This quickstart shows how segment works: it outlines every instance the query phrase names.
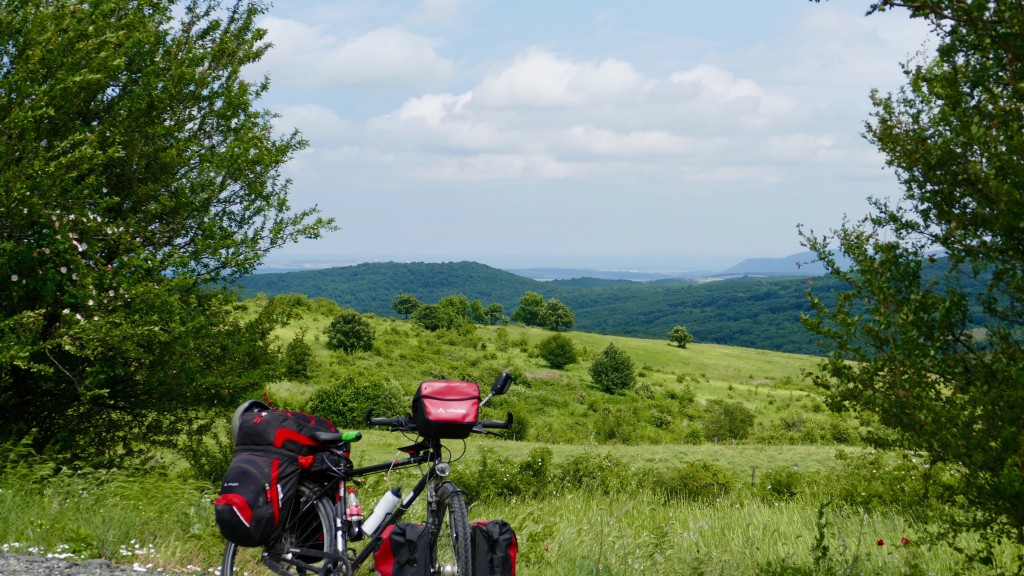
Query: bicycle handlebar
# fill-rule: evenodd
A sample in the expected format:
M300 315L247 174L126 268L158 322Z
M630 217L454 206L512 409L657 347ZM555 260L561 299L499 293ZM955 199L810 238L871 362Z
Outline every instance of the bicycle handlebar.
M394 431L401 430L414 431L417 429L416 425L409 416L391 417L372 417L374 409L370 408L367 413L365 420L367 425L378 426L388 426ZM478 420L474 426L473 432L480 433L488 433L484 430L490 428L503 429L511 428L513 421L513 416L511 412L507 412L506 420Z

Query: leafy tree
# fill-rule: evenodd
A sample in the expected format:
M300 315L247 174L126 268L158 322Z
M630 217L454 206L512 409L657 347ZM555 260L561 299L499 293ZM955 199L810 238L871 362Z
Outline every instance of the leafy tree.
M436 304L423 304L417 309L412 318L415 323L430 331L447 330L456 330L465 325L471 323L472 306L464 295L445 296Z
M375 336L372 325L368 319L351 308L344 308L332 321L325 333L327 340L327 347L333 350L339 350L351 355L358 351L368 351L372 349Z
M872 443L925 451L933 462L948 464L964 473L957 495L967 504L976 528L1024 542L1024 385L1024 228L1024 89L1024 5L1021 1L989 2L938 0L931 2L886 1L871 4L870 12L901 8L931 23L939 42L935 55L905 65L906 84L893 94L872 93L873 111L865 137L882 151L904 190L899 200L872 199L872 213L821 237L805 232L804 240L845 288L834 305L826 305L811 291L812 312L805 325L831 346L816 383L827 391L830 408L873 414L896 435L876 436ZM837 263L837 253L850 258L849 267Z
M632 359L628 354L613 343L609 344L593 362L589 371L594 384L601 390L610 394L619 393L630 389L636 384L636 370Z
M494 325L500 322L503 317L503 306L499 303L492 303L485 308L484 312L484 316L486 320L490 325Z
M568 337L560 333L549 336L537 344L537 350L540 357L545 360L550 367L559 370L577 362L579 358L578 351L573 341Z
M414 314L421 304L417 298L413 295L404 293L400 291L391 304L396 313L403 315L407 319L413 314Z
M291 378L299 380L304 380L308 378L313 362L313 350L309 343L305 341L306 329L301 329L295 336L286 346L284 350L284 369L285 375Z
M531 326L538 326L542 324L543 313L545 302L542 296L536 292L528 291L524 295L519 302L519 307L512 313L512 321Z
M690 332L685 327L677 324L669 333L668 336L669 342L681 348L686 348L687 344L693 342L694 338Z
M546 301L541 315L541 319L544 326L553 330L558 331L562 329L571 329L575 324L575 318L569 307L557 299L552 298Z
M480 300L474 300L470 302L470 316L473 323L482 324L488 321L485 314L485 310Z
M235 295L218 287L252 272L270 250L302 238L314 238L334 225L311 209L292 211L281 168L305 143L298 134L276 135L272 113L255 107L269 83L246 81L241 70L261 57L268 47L255 21L267 8L262 2L235 2L226 7L198 0L177 8L174 1L100 0L84 2L21 0L0 5L0 222L0 406L7 415L0 436L19 437L35 428L34 444L85 459L117 460L156 444L171 445L180 434L180 422L197 418L206 408L230 406L277 368L267 337L287 308L270 302L249 322L231 313Z

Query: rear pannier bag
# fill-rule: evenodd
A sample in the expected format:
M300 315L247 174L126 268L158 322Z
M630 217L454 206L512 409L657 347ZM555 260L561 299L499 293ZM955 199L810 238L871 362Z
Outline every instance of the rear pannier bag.
M220 495L215 502L215 518L222 535L228 540L242 546L262 546L268 543L276 536L282 520L296 490L301 470L294 455L252 451L235 452L223 481Z
M516 576L516 559L518 546L516 536L511 526L505 520L492 520L488 521L475 521L471 523L472 571L472 576Z
M265 546L277 536L282 520L294 498L302 471L314 468L318 452L325 447L312 436L315 431L336 431L335 426L325 419L293 411L266 410L242 413L238 423L237 441L231 461L222 483L220 494L214 503L216 521L223 537L241 546Z
M374 553L374 568L376 576L428 576L430 572L429 535L425 525L401 522L386 527L381 535L382 543Z
M457 381L425 381L420 384L414 396L412 406L412 414L419 433L426 437L449 439L460 439L468 437L477 421L479 413L480 392L477 383Z
M298 455L311 455L325 448L313 435L317 431L337 432L336 427L329 421L323 418L295 411L285 410L268 410L264 411L244 413L240 419L235 448L260 447L272 447L282 449Z

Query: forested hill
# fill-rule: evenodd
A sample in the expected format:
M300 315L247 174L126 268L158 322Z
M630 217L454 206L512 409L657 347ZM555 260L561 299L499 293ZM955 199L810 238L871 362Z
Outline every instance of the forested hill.
M241 283L244 297L290 293L327 298L354 309L383 316L396 316L390 302L402 291L426 303L434 303L444 296L462 294L485 305L498 302L509 316L527 290L537 292L545 298L558 298L575 313L576 329L589 332L663 339L675 325L685 325L698 342L724 344L777 351L821 354L812 335L800 325L800 314L809 310L805 296L807 278L740 278L704 283L676 280L667 280L643 283L629 281L589 279L537 281L474 262L450 263L372 263L310 271L259 274L246 277ZM817 293L830 287L830 279L816 278Z

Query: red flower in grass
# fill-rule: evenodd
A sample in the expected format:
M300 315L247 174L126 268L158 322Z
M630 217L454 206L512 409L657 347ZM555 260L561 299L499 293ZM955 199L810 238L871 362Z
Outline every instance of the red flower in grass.
M878 539L876 543L880 547L885 545L885 543L884 539Z
M900 538L900 541L901 545L906 546L910 544L911 543L910 539L904 536Z

